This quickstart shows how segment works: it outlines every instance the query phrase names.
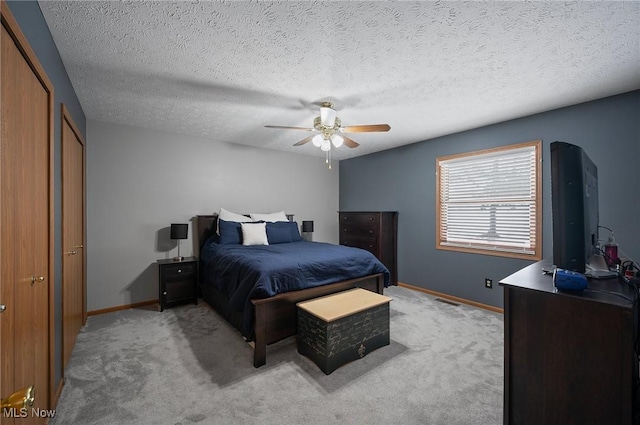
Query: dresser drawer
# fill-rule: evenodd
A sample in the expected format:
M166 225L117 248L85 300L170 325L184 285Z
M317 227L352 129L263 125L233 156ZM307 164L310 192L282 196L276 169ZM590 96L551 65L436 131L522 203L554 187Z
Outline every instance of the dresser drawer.
M195 263L168 265L163 267L162 270L163 278L167 281L173 281L192 278L196 274L197 266Z
M362 224L364 225L341 223L340 232L341 236L361 236L365 237L378 238L378 227L374 225L370 224Z
M379 219L379 215L376 213L340 213L340 221L341 225L349 223L360 225L368 224L375 225Z
M342 238L340 243L343 245L358 248L364 249L376 255L378 254L377 242L375 238L351 237L347 236Z

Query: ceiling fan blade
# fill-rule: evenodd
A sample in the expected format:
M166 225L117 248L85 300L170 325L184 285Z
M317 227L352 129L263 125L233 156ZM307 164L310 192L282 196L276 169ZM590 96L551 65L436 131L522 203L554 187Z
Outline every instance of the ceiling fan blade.
M344 132L348 133L371 132L385 132L390 130L390 126L387 124L373 124L371 125L362 125L348 126L344 127Z
M344 136L343 137L344 141L344 145L345 145L350 148L355 148L359 146L359 143L348 137Z
M313 137L316 137L314 136L309 136L304 139L294 144L293 146L300 146L305 144L312 140Z
M266 128L288 129L298 130L309 131L315 131L315 129L313 128L302 127L284 126L265 125Z

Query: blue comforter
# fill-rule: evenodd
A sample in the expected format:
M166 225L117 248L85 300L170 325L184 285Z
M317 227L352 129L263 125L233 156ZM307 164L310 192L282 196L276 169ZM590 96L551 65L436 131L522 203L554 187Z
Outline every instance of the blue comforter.
M270 297L280 293L313 287L378 273L384 273L384 287L389 285L389 271L372 253L362 249L317 242L301 241L269 245L220 245L212 239L205 243L200 254L205 285L213 285L220 291L228 295L230 306L237 311L243 311L244 330L246 335L251 335L253 314L251 300Z

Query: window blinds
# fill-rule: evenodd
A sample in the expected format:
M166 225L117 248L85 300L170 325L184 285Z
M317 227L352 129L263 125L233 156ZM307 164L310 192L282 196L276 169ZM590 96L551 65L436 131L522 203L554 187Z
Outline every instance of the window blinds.
M439 245L536 255L537 232L537 174L536 145L514 148L506 148L485 153L438 160L439 186Z

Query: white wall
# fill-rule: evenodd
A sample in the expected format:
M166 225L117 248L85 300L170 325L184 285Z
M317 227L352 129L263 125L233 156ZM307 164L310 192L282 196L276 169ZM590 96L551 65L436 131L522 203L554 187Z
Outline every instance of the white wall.
M215 213L222 207L239 213L284 211L295 215L294 219L300 224L302 220L314 220L314 240L334 243L338 241L339 166L334 162L332 170L328 170L323 159L231 144L198 137L160 132L91 120L87 120L87 307L89 311L158 299L158 292L156 260L177 256L175 241L170 241L168 228L171 222L189 222L189 240L181 242L181 255L188 256L194 252L192 238L194 215Z

